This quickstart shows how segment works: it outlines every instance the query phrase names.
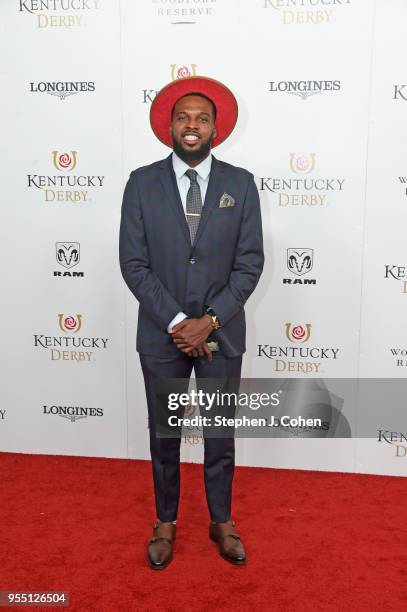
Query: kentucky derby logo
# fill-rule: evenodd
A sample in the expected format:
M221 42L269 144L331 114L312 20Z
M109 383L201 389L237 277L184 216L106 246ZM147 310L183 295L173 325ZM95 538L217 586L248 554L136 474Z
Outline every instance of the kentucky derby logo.
M58 315L59 326L62 331L67 332L75 332L75 333L79 331L81 327L81 321L82 317L79 313L75 316L69 315L71 316L65 316L63 313Z
M288 339L292 342L305 342L309 339L312 325L308 323L304 325L294 325L289 322L286 325L286 335Z
M289 158L289 162L291 170L296 173L307 174L313 171L315 166L315 155L316 154L312 153L308 155L297 155L294 153L290 153Z
M407 456L407 437L406 433L401 432L397 432L390 430L379 429L377 441L380 442L385 442L393 447L395 452L393 456L399 458L403 458Z
M56 151L52 151L52 155L53 163L56 169L60 171L70 171L74 169L76 165L76 159L77 151L71 151L71 153L64 153L60 154Z
M109 338L100 336L87 336L83 337L76 333L82 328L82 314L70 315L61 313L57 315L59 328L64 334L57 336L48 333L39 333L33 334L34 344L34 348L45 349L51 361L68 362L79 364L82 363L91 363L97 360L97 355L99 355L107 349Z
M47 160L50 162L49 156L52 160L52 171L55 174L27 174L27 187L30 189L37 189L42 193L43 201L47 202L76 204L87 203L91 202L94 189L103 188L105 176L93 174L91 175L81 174L77 175L72 172L77 166L77 151L59 151L55 150L47 153Z
M296 26L313 27L320 24L334 24L338 18L339 12L351 4L351 0L263 0L263 8L267 9L270 8L275 10L275 15L279 15L280 21L284 26L288 26L292 25ZM340 7L332 6L340 3ZM328 3L330 10L328 10Z
M401 292L407 295L407 266L405 265L397 266L399 265L385 265L385 273L384 278L388 279L388 278L397 280L401 281Z
M176 80L182 78L194 76L196 75L196 69L197 65L195 64L186 65L178 66L175 64L171 64L171 79Z
M57 263L64 267L68 269L74 267L79 263L80 259L80 244L77 242L56 242L56 257Z
M285 334L290 343L285 345L263 344L257 344L257 357L269 359L271 364L271 369L273 372L286 373L293 376L304 375L322 375L327 376L329 363L338 361L339 347L323 346L313 346L305 343L310 339L312 326L310 323L302 324L298 324L290 322L285 322Z
M289 271L298 276L302 276L312 270L313 264L313 249L309 248L299 249L291 248L287 248L287 266Z
M86 26L88 21L87 16L99 9L99 0L42 0L39 2L36 0L20 0L14 4L17 4L20 13L26 12L34 16L36 27L41 29L46 28L59 28L68 29Z
M318 208L327 204L338 200L337 195L344 190L344 178L327 177L315 176L316 159L317 155L315 153L303 154L289 153L287 157L288 176L274 176L258 177L259 190L273 193L276 197L276 204L280 207L286 207L290 206Z

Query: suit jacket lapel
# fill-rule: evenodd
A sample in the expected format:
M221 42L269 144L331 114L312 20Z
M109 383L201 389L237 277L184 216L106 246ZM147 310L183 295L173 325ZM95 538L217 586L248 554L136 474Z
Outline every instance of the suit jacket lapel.
M205 226L211 213L215 206L219 203L223 170L222 164L212 155L212 163L208 186L203 207L200 221L193 245L195 245L201 236Z
M188 243L190 243L190 234L178 188L175 175L172 164L172 153L167 158L162 161L160 165L160 179L167 197L167 199L172 208L175 215L181 225Z

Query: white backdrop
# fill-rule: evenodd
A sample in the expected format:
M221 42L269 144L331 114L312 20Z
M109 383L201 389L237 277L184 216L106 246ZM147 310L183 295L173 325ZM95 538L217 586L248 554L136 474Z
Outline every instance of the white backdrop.
M149 458L144 388L135 346L137 303L122 281L118 263L118 230L123 189L131 169L167 156L169 151L153 137L147 116L156 91L171 80L191 73L215 77L231 88L239 102L239 120L234 134L214 151L216 157L253 171L261 198L267 264L257 290L247 305L248 334L243 373L244 377L406 377L407 344L404 326L407 291L407 259L404 235L407 218L407 172L405 132L407 121L406 49L407 2L400 0L3 0L1 6L2 146L2 371L4 375L0 414L1 449L8 451L117 457ZM406 474L407 449L402 443L390 444L373 439L329 440L238 440L238 462L244 465L401 474ZM286 324L310 329L309 339L300 346L318 349L306 357L277 357L280 350L297 345L286 333ZM313 266L305 275L287 267L287 249L308 250ZM193 439L182 442L184 460L202 461L202 442ZM385 413L377 428L403 433L402 423L386 423Z

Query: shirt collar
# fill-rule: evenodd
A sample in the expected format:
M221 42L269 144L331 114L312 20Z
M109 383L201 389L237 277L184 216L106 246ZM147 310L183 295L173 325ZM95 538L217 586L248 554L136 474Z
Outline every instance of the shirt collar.
M212 161L212 154L209 154L203 161L193 168L198 174L202 180L206 180L210 173ZM180 179L190 167L190 166L178 157L174 151L172 154L172 162L174 171L176 175L177 179Z

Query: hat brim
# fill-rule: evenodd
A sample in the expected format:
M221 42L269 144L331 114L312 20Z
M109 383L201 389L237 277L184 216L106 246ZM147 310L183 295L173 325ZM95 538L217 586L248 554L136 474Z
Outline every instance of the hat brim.
M215 105L217 113L215 122L217 135L212 140L211 146L215 147L225 140L232 132L237 121L238 113L238 105L233 93L224 85L218 81L209 77L193 76L175 80L161 89L153 100L150 111L150 124L155 135L162 143L172 148L173 143L169 130L171 122L171 112L176 101L185 95L192 93L200 93L211 99Z

